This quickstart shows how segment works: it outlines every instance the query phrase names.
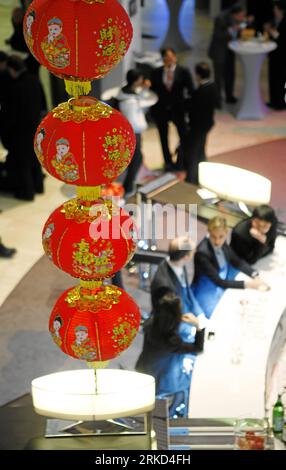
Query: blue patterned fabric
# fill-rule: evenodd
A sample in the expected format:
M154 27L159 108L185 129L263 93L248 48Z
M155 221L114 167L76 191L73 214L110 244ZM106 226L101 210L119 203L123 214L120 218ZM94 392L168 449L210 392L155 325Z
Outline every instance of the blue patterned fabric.
M169 414L170 418L188 417L189 399L190 386L192 373L196 358L196 354L184 353L165 352L162 356L154 360L150 368L150 373L156 378L156 397L170 397L171 404L169 408ZM190 287L184 287L181 292L181 299L183 303L183 313L191 312L198 316L203 312L196 300ZM179 334L183 342L193 343L195 340L196 328L189 323L182 321L179 327Z
M196 285L193 285L193 291L196 298L204 312L207 318L211 318L213 312L224 293L226 289L218 286L206 276L201 276L198 281ZM239 271L228 263L219 270L219 275L222 280L234 280Z

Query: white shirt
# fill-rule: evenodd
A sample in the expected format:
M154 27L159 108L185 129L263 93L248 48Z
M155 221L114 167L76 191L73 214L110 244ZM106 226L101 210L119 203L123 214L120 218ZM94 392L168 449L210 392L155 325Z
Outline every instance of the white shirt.
M174 64L169 67L164 67L163 76L163 82L167 87L171 88L174 81L174 77L176 68L176 64ZM169 81L168 76L168 71L171 71L173 76L172 82Z
M120 110L130 123L135 133L136 134L140 134L147 129L148 125L145 116L145 112L148 108L156 103L158 99L156 94L149 90L144 89L139 93L130 93L130 94L122 92L121 90L118 96Z
M184 268L181 266L175 266L171 261L167 261L174 272L180 283L182 287L187 287L187 285L185 273Z

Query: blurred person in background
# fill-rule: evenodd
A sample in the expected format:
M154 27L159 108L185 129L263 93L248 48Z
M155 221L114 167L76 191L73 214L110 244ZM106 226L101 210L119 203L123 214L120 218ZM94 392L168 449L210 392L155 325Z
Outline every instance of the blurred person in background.
M255 208L251 217L239 222L234 228L232 232L231 247L239 257L243 259L250 264L256 263L260 259L273 252L277 235L277 226L278 222L274 209L267 205L262 205Z
M215 20L213 32L208 53L213 62L215 80L218 96L217 108L222 108L222 89L224 84L226 98L226 102L232 104L236 103L237 99L234 95L235 71L235 54L228 46L230 41L238 39L241 29L245 28L246 9L241 4L235 4L229 9L222 12Z
M154 70L151 77L152 89L157 95L159 99L155 106L151 107L151 112L156 124L159 133L166 171L171 171L175 169L183 170L184 164L183 142L185 138L187 130L187 126L185 117L186 109L186 101L191 97L194 88L191 74L187 68L177 64L177 57L175 52L171 47L161 50L164 65ZM171 121L175 125L180 139L180 143L177 158L177 164L172 163L172 155L169 146L169 124Z
M282 110L286 109L285 95L286 73L286 0L284 1L278 1L274 2L274 7L273 11L274 15L273 21L265 24L264 28L265 32L269 34L269 38L277 43L277 48L269 54L269 87L270 101L267 105L276 110Z
M44 192L43 177L41 166L34 152L34 145L33 147L34 136L42 114L44 105L43 100L42 87L37 77L27 71L24 61L16 55L11 55L7 61L7 68L12 80L9 89L9 99L5 100L0 112L0 120L3 127L2 131L5 135L5 139L9 142L9 150L11 162L8 178L11 187L2 188L9 191L13 191L16 198L29 201L33 200L36 193L41 194Z
M189 115L189 124L190 128L186 136L184 147L186 177L186 181L197 185L199 183L198 178L198 169L199 163L206 160L205 148L208 134L214 125L214 117L217 100L217 90L215 85L211 78L211 71L209 65L204 62L200 62L195 66L196 80L198 84L198 88L193 93L187 110Z
M136 140L136 148L132 159L127 169L127 171L123 186L127 197L133 193L135 189L135 181L143 160L141 148L141 135L148 127L145 114L149 107L153 105L157 102L157 97L154 93L150 91L151 83L149 80L145 80L140 70L132 69L127 72L126 78L127 84L120 91L117 97L119 108L122 113L127 119L131 125L135 134Z

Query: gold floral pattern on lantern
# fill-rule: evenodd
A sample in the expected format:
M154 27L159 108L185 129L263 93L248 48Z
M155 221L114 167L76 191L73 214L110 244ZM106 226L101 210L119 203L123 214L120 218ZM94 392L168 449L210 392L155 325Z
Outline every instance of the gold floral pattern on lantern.
M121 127L120 129L113 128L111 134L109 131L103 138L104 144L103 142L102 146L104 150L104 154L103 159L110 161L110 166L103 171L103 175L111 179L115 177L123 171L127 166L131 156L131 152L128 146L128 141L130 141L130 136L129 132L125 129ZM122 154L122 148L125 148L125 150Z
M118 318L118 319L112 330L113 335L112 338L114 341L114 347L119 355L123 351L130 345L137 333L136 323L135 318L132 322L132 315L126 314Z
M93 242L93 248L91 248L90 243L83 239L78 243L72 244L76 249L73 253L73 268L80 278L81 275L87 276L96 274L109 276L108 275L112 272L114 264L113 261L115 258L112 244L110 241L106 241L102 240L98 242Z
M99 288L90 290L91 289L84 289L79 286L69 291L65 299L69 306L70 307L75 308L80 311L87 311L95 313L102 310L110 311L112 307L120 302L120 298L122 294L122 292L114 286L103 286Z
M103 75L122 60L127 51L128 37L128 33L126 29L126 23L119 20L116 16L115 18L108 18L107 24L103 24L101 29L99 29L97 42L99 46L98 52L96 53L97 57L101 56L105 58L105 63L99 67L99 72L103 74Z
M94 222L97 218L101 217L103 221L111 220L112 216L120 216L120 208L113 204L111 200L100 199L96 201L83 201L78 198L67 201L63 206L61 212L65 214L65 218L69 220L74 220L79 224L87 222L90 223Z
M64 122L72 121L77 123L81 123L87 120L92 121L97 121L103 118L110 118L113 112L112 108L104 103L97 101L93 106L89 106L81 109L73 110L69 102L62 103L53 110L53 117L59 119Z

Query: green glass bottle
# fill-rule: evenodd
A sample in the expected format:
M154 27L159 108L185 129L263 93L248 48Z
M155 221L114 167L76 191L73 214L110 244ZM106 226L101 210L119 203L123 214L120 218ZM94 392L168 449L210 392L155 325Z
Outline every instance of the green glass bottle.
M272 421L273 430L274 434L282 436L284 424L284 409L283 404L281 398L281 394L279 394L276 402L273 408Z

